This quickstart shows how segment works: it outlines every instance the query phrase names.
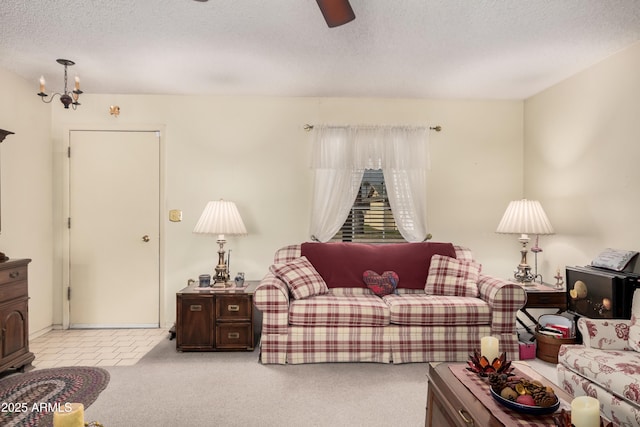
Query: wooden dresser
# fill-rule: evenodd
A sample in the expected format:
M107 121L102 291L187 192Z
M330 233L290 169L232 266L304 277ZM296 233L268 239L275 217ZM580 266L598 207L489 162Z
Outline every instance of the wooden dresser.
M30 259L0 261L0 373L13 368L24 372L32 368L31 362L36 358L29 350L28 333L29 335L28 318L28 266Z
M256 341L254 335L255 311L253 305L253 296L259 281L248 281L248 286L241 289L230 288L226 289L200 288L196 285L185 288L177 293L176 345L177 351L215 351L238 350L253 350Z

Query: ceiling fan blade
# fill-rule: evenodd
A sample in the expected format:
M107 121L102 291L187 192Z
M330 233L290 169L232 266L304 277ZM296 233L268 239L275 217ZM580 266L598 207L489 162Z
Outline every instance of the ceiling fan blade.
M348 0L316 0L327 24L330 28L345 24L355 19L355 14Z

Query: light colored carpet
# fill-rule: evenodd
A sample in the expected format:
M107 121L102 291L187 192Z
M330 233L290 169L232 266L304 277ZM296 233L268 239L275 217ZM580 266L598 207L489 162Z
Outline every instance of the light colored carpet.
M292 365L263 365L258 362L258 352L192 353L177 353L174 342L167 339L160 343L136 365L106 368L111 376L110 382L97 401L86 410L85 419L89 421L99 421L107 427L154 426L297 426L424 426L427 384L425 363L396 365L361 363Z

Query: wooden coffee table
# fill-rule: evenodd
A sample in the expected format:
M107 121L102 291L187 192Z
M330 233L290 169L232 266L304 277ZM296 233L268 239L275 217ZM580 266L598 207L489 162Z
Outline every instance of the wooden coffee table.
M505 425L496 418L451 371L448 363L442 363L435 366L429 363L428 374L428 391L425 426L438 427L452 426L457 427L501 427ZM572 396L565 392L560 388L525 365L513 363L515 367L530 378L538 380L553 387L556 395L566 402L571 402Z

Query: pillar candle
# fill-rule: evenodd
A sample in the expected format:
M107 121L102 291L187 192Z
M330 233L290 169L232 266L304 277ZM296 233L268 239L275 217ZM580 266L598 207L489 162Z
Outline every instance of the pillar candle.
M481 338L481 356L485 356L487 360L491 363L495 358L499 357L499 340L492 336L486 336Z
M597 399L587 396L578 396L571 403L571 422L576 427L600 427L600 409L599 402Z
M72 403L68 405L64 405L58 410L53 413L53 427L84 427L84 406L80 403Z

